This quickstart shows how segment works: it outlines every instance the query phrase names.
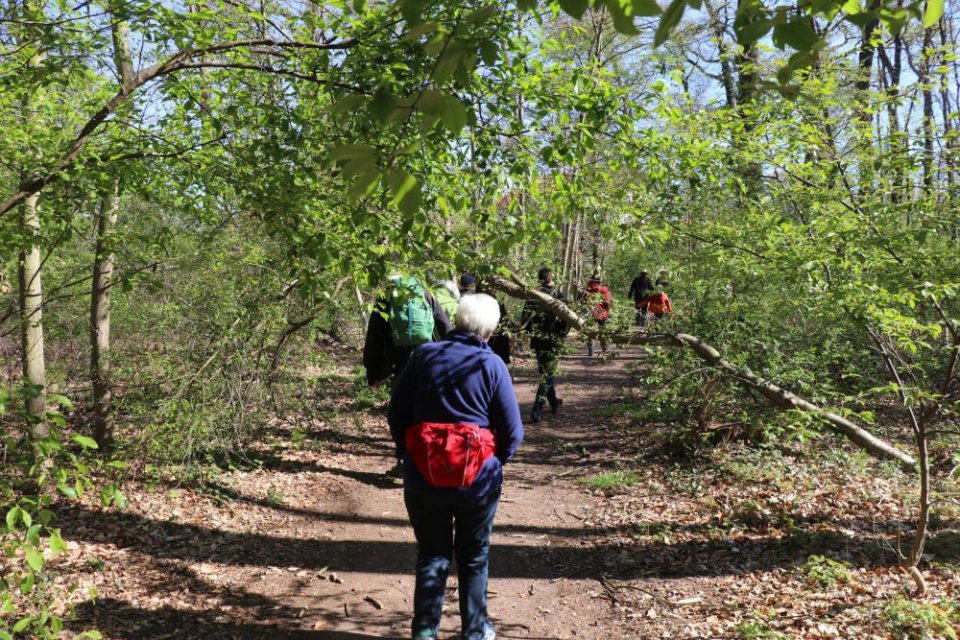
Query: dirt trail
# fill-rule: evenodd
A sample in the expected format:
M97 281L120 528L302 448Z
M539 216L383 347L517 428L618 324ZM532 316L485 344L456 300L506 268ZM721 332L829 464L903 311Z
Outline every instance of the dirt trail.
M233 473L221 508L213 507L208 497L185 489L144 491L131 496L131 508L122 513L79 508L63 513L64 535L75 541L64 570L80 574L100 592L96 606L81 602L76 629L98 627L107 638L312 638L316 639L408 638L416 544L406 519L401 488L385 482L381 472L391 464L383 417L378 414L352 434L337 428L310 434L320 446L306 449L278 445L267 465L255 471ZM600 532L584 523L598 500L572 479L597 446L594 410L616 398L627 381L628 354L606 362L580 354L564 360L560 395L566 400L560 415L546 415L543 423L527 426L527 437L515 462L507 467L503 500L497 516L491 554L490 610L501 638L606 640L619 637L617 616L598 578L606 560L593 544ZM459 637L455 576L451 576L440 638L447 640ZM528 415L535 383L533 370L519 366L516 384L524 415Z

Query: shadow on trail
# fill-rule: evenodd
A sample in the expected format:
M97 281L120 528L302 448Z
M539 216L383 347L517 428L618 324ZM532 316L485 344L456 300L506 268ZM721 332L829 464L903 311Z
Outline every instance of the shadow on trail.
M863 566L894 566L897 558L875 541L853 540L837 532L802 532L802 536L766 537L731 542L722 540L657 542L626 548L614 541L596 546L525 545L497 543L492 546L492 575L499 577L549 580L574 576L595 577L611 572L623 578L648 577L668 578L741 574L802 565L811 553L853 557ZM414 543L388 540L333 540L283 537L257 533L226 532L193 525L149 519L132 513L110 513L74 508L57 515L65 538L128 547L157 558L245 566L294 566L308 570L326 567L341 572L409 574L416 556Z
M79 631L93 626L110 636L132 638L139 640L195 639L216 640L336 640L364 640L403 639L408 637L410 612L378 613L375 621L361 613L350 614L351 621L362 622L366 627L377 626L377 632L365 633L324 629L346 618L342 611L312 610L305 614L300 610L286 610L278 616L290 619L288 623L259 624L256 620L256 613L242 609L226 613L220 610L188 610L165 607L151 610L140 608L122 600L104 599L94 603L87 602L78 607L76 620L67 626L73 630ZM498 637L528 640L559 640L552 637L533 635L524 626L505 624L498 628ZM450 636L441 634L441 640L455 640L460 635ZM275 610L270 617L275 620L278 615Z
M369 516L357 514L325 511L274 503L264 498L245 496L225 487L223 491L231 491L230 501L238 502L293 515L316 519L326 523L346 523L386 527L409 528L411 523L405 518L396 518ZM597 535L610 535L620 531L613 527L587 527L579 526L574 528L510 524L495 524L495 531L500 534L578 538Z
M405 638L409 616L398 612L382 624L382 631L372 634L327 630L323 629L327 622L344 615L339 612L312 612L307 616L297 618L299 611L284 612L278 615L276 609L271 613L270 618L289 617L288 624L258 624L255 620L233 618L238 617L250 618L252 612L243 610L226 613L220 610L186 610L167 607L151 610L140 608L122 600L104 599L93 604L88 602L77 608L77 620L70 625L78 631L91 625L111 636L133 638L140 640L158 640L170 638L220 640L234 639L260 640L264 638L298 640L368 640L388 638ZM397 630L402 626L404 631Z

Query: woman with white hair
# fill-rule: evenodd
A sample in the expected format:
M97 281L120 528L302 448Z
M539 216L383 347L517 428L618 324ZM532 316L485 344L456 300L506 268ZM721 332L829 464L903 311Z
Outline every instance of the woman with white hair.
M456 314L455 328L444 340L418 346L400 376L390 404L388 420L398 456L404 460L404 498L418 545L412 636L415 640L437 639L446 582L453 556L457 558L462 639L467 640L493 640L496 635L487 614L487 593L489 540L501 491L503 465L512 458L524 437L518 402L505 363L486 345L500 318L498 301L483 293L462 296Z

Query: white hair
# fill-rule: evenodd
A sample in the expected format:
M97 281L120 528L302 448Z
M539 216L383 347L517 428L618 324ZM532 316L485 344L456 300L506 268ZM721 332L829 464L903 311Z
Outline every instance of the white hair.
M485 339L493 333L500 319L500 311L499 304L496 299L486 294L466 294L461 297L456 313L455 325L457 330L469 332Z

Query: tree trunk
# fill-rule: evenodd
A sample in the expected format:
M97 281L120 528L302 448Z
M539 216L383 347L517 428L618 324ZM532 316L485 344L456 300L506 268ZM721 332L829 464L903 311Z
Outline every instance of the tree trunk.
M40 438L50 435L49 427L46 423L46 386L43 327L42 322L42 286L41 277L42 261L39 243L40 225L37 206L39 196L35 194L23 200L21 225L25 232L30 235L29 246L21 250L19 264L19 285L21 324L21 348L23 356L23 374L25 382L32 388L26 399L26 410L33 423L31 429L33 437Z
M115 177L108 191L103 195L101 210L97 221L90 303L90 373L93 396L93 435L101 449L109 448L114 438L111 416L112 393L111 389L109 353L111 347L110 336L110 295L114 266L114 257L111 238L118 219L121 189L119 177ZM112 30L115 63L120 88L133 81L134 75L129 42L129 29L126 23L118 20L114 22Z
M844 436L874 457L898 462L904 470L915 472L917 463L913 457L856 425L842 416L821 408L758 376L747 368L735 365L724 358L715 348L692 335L680 333L666 334L653 334L642 332L603 336L606 340L613 343L680 348L689 348L705 363L736 379L762 395L776 408L782 410L793 410L814 413L836 432ZM575 312L562 302L526 284L513 274L512 281L497 277L489 278L488 285L518 299L536 301L542 309L556 316L588 338L600 339L598 327L589 325Z
M93 431L94 437L101 449L109 448L114 436L110 415L112 396L110 381L110 294L114 267L111 235L116 224L119 210L119 180L114 180L113 191L105 196L98 221L92 283L90 318L90 374L92 383L94 416Z
M726 40L724 27L715 8L710 0L704 0L704 5L710 18L711 26L717 41L721 70L721 79L724 89L727 108L737 108L737 96L732 67L730 47Z
M871 115L867 105L869 104L868 95L871 83L873 66L876 48L875 39L879 25L879 19L872 19L863 28L863 33L858 54L858 74L855 80L855 95L856 113L858 120L865 125L870 125ZM878 0L873 0L869 5L868 10L872 12L877 11L879 4Z
M923 49L921 56L921 69L920 80L922 88L923 133L923 140L924 152L922 161L924 197L929 198L932 194L934 171L934 138L935 126L933 102L932 78L930 73L932 64L931 55L933 26L924 30Z

